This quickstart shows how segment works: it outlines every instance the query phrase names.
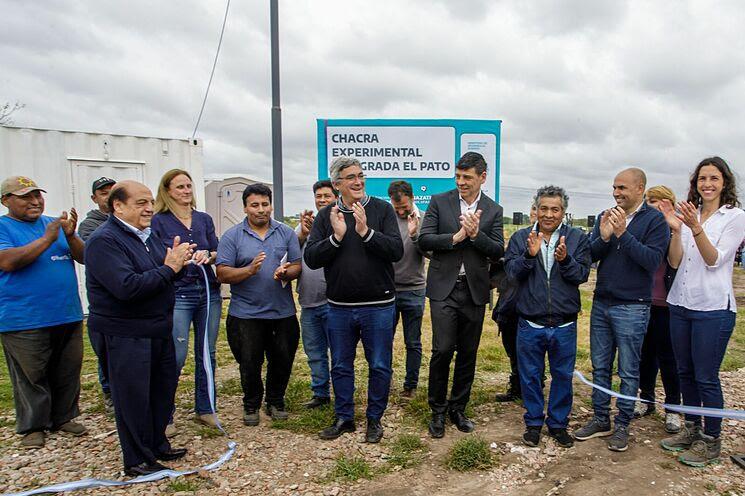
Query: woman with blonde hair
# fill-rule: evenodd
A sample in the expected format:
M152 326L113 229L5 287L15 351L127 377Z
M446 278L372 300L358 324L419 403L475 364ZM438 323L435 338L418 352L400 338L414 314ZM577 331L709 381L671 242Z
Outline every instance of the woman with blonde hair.
M214 263L218 242L213 221L207 213L197 211L191 176L186 170L172 169L165 173L159 184L151 227L167 246L171 246L175 236L196 245L192 263L185 267L183 277L176 282L176 299L173 317L173 339L176 351L176 360L180 372L183 367L188 353L190 328L193 323L194 329L195 380L195 411L197 421L213 427L217 427L217 417L213 414L209 398L208 383L203 361L203 348L205 328L208 336L210 360L213 372L216 366L215 351L221 313L221 299L218 282L213 269L210 265ZM172 420L166 431L170 438L177 433ZM203 265L206 270L208 280L206 285L199 265ZM208 313L207 300L208 291L210 304Z
M671 229L672 237L668 253L669 263L678 270L667 298L670 309L670 326L683 402L687 406L721 409L725 405L718 373L736 322L736 302L732 282L735 254L745 235L745 212L741 209L737 194L734 175L726 162L720 156L701 160L691 177L687 201L678 203L676 209L668 199L663 201L660 208ZM679 461L688 465L700 467L720 460L722 418L706 416L702 422L701 415L686 414L684 426L676 436L662 440L661 447L673 451L684 451L679 457Z
M669 323L670 317L666 299L675 273L665 257L654 275L652 293L652 302L647 330L642 347L639 372L640 373L639 384L641 399L655 401L655 388L659 370L665 394L665 404L680 405L681 397L676 363L672 346ZM671 189L662 185L649 188L645 194L648 205L659 210L660 203L665 200L675 203L675 195ZM680 431L681 421L677 412L665 411L665 428L668 433L676 433ZM655 404L638 402L634 412L635 419L655 412Z

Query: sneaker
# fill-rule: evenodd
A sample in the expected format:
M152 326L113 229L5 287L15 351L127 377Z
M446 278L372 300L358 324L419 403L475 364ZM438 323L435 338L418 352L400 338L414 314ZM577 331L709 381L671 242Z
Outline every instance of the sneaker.
M627 450L628 446L628 439L629 437L628 426L616 425L613 434L608 442L608 449L612 451L622 452Z
M165 432L165 434L167 438L171 438L177 435L179 433L178 432L174 424L172 422L167 425Z
M286 408L273 405L267 405L266 409L266 413L270 416L272 420L279 421L287 420L289 417L289 413L284 409Z
M496 402L501 403L506 402L510 402L521 399L521 396L519 392L516 392L511 388L504 393L500 393L496 394L495 399Z
M195 418L197 422L198 422L212 428L218 428L218 420L216 414L212 413L207 414L197 414Z
M319 438L325 440L331 440L336 439L345 433L356 432L356 426L354 420L348 420L334 419L334 423L330 426L319 433Z
M666 432L673 434L680 432L681 428L681 417L677 413L667 412L665 419L665 428Z
M582 441L597 437L605 437L612 434L610 422L603 422L596 418L593 418L590 422L573 433L575 440Z
M659 443L663 449L676 452L689 449L695 441L701 438L700 427L689 421L685 421L680 430L676 435L664 439Z
M694 441L689 449L681 454L678 459L683 464L695 467L705 467L706 465L719 462L721 447L721 439L709 436L700 432L700 439Z
M88 429L83 425L79 423L71 421L69 421L53 429L53 431L58 431L66 433L71 435L77 437L81 436L87 433Z
M656 409L654 404L644 403L640 401L636 401L633 417L636 419L643 418L641 417L647 416L655 412Z
M367 425L365 442L370 443L379 443L383 436L383 428L380 421L372 418L367 418Z
M554 439L559 446L565 448L570 448L574 446L574 441L568 433L566 428L549 428L549 436Z
M258 409L249 409L244 411L243 421L245 426L258 426L260 422L260 415Z
M21 441L21 447L25 449L35 449L42 448L45 444L45 435L43 431L37 431L35 432L31 432L24 435Z
M103 392L103 400L105 413L108 417L113 418L114 416L114 409L113 400L110 392Z
M523 435L522 439L524 444L530 447L535 447L539 444L541 436L541 426L527 426L526 430Z

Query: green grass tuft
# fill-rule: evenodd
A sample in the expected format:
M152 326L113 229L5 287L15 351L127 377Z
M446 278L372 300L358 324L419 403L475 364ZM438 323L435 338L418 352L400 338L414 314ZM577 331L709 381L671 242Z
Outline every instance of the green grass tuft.
M401 434L391 443L388 463L392 466L399 466L405 469L419 465L423 460L428 451L428 447L418 436L410 434Z
M345 454L341 454L336 460L334 466L329 475L330 479L335 481L354 482L360 479L372 479L375 474L374 470L362 456L358 456L350 457Z
M486 440L478 436L471 435L460 439L454 443L448 452L445 463L448 468L462 472L474 470L482 470L490 468L495 465L496 461L494 454L492 453Z
M172 481L167 485L167 490L174 493L179 492L195 492L201 489L201 484L194 480L180 478Z

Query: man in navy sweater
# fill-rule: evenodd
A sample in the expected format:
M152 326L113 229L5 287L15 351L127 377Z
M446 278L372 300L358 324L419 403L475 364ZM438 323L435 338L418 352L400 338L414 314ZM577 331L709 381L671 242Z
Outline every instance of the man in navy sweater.
M98 355L108 357L107 366L117 426L126 474L134 477L167 469L156 460L169 461L184 457L186 449L172 449L164 433L173 407L178 378L174 346L171 334L175 292L173 283L192 254L193 246L182 242L176 237L172 248L165 249L163 243L150 229L154 200L147 186L131 181L122 181L113 188L108 201L112 216L94 232L85 244L86 277L89 305L88 325L92 344Z
M646 176L642 170L629 167L614 178L613 193L617 206L602 212L590 236L592 260L599 261L596 286L591 314L590 333L591 358L594 384L610 389L613 364L618 349L618 374L621 380L620 393L635 397L638 389L640 353L650 313L653 277L667 250L670 238L670 230L662 214L644 202ZM610 425L610 395L594 389L592 395L594 417L589 423L574 433L576 439L582 441L595 437L611 436L607 447L614 451L625 451L628 446L628 426L633 417L634 401L617 399L618 410L613 431Z
M393 263L402 259L404 248L393 207L385 201L365 195L365 175L358 160L347 157L338 157L330 166L331 181L340 194L338 202L322 208L314 220L304 254L305 263L312 269L324 268L329 306L327 322L327 332L332 364L331 375L335 398L335 419L333 424L318 434L321 439L330 440L356 430L354 419L354 364L357 345L361 339L369 369L366 442L378 443L383 435L381 420L388 403L392 373L392 351L395 316L395 291Z

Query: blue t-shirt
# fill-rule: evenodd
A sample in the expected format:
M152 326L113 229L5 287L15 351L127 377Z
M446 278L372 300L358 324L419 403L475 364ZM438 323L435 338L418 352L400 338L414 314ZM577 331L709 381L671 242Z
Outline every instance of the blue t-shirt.
M18 270L10 272L0 271L0 332L5 332L34 329L80 321L83 317L73 259L64 234L61 229L57 240L32 263ZM35 223L16 220L6 215L0 218L0 250L24 246L42 237L48 224L55 220L51 217L41 216Z
M237 268L248 266L261 251L265 251L266 257L258 273L237 284L231 284L231 300L228 311L229 315L245 319L277 319L289 317L296 314L291 286L288 282L283 288L281 281L274 280L273 276L275 271L280 265L284 256L287 255L286 262L299 262L301 258L301 251L296 233L289 227L272 219L269 230L263 240L247 225L249 221L245 220L226 231L220 240L217 252L216 265L224 265Z

